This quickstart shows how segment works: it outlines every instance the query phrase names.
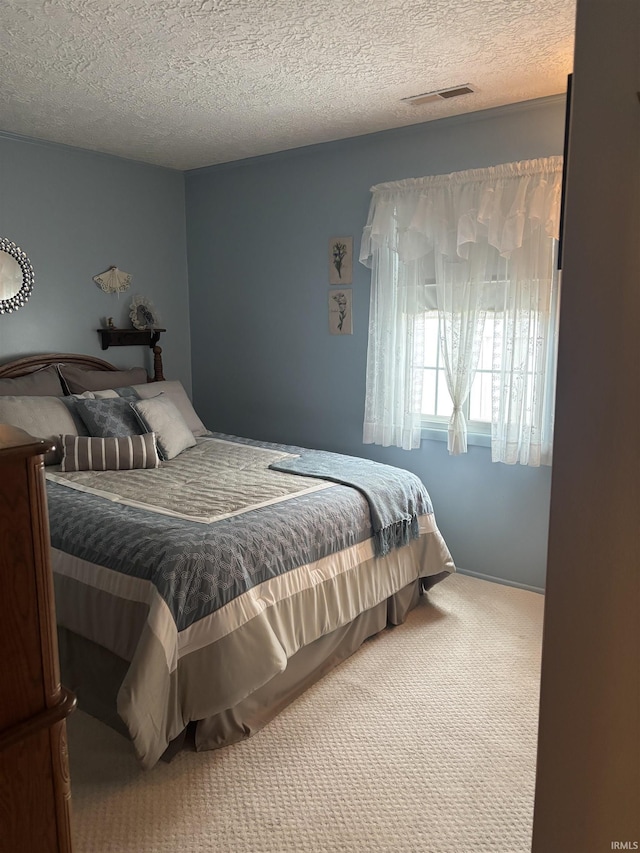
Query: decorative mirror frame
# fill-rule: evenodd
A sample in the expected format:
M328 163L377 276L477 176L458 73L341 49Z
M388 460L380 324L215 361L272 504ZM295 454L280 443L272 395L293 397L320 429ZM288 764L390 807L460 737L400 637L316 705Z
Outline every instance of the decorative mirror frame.
M24 305L30 297L35 278L33 268L26 254L12 241L6 238L0 238L0 251L4 252L12 256L21 267L23 276L22 286L15 296L5 299L0 300L0 314L11 313Z

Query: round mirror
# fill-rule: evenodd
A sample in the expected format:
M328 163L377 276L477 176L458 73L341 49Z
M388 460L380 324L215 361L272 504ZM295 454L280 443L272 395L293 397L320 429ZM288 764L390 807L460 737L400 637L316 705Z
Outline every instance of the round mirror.
M34 274L32 266L26 254L13 242L5 238L0 238L0 314L13 312L26 303L31 293L34 281Z

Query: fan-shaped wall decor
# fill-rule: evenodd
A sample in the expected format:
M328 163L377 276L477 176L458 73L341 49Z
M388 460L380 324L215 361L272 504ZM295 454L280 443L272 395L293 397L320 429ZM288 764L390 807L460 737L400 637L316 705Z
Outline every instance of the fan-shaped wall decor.
M115 266L111 266L109 269L102 273L93 277L93 281L105 292L110 293L118 293L126 291L130 286L132 278L131 274L121 271Z

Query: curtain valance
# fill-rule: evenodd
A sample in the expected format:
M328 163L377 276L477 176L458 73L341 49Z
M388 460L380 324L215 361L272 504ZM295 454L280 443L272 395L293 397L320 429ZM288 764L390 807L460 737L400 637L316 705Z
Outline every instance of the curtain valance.
M451 260L468 260L470 245L485 240L504 257L508 257L537 231L557 239L559 231L559 215L562 178L562 157L550 157L487 168L380 184L371 188L372 196L367 224L363 231L359 261L371 268L375 251L384 247L394 251L403 263L418 260L435 251Z
M425 409L425 382L434 375L425 371L442 370L452 406L448 429L448 448L452 454L467 452L466 411L483 352L482 373L490 378L491 442L493 461L534 465L551 462L558 292L553 260L559 225L562 182L562 157L550 157L455 173L374 185L368 219L362 235L360 261L372 270L367 379L363 440L410 449L420 446L424 412L434 411L432 400ZM425 363L424 353L435 343L427 337L426 314L437 312L441 369ZM481 420L488 422L485 408Z

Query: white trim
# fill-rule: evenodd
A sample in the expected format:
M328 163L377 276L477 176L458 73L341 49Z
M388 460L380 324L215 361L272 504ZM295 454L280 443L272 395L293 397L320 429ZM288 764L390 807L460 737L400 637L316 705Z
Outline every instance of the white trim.
M182 657L226 636L274 605L289 598L348 572L375 557L372 538L362 542L267 580L248 590L211 614L197 621L178 634L179 651L178 657ZM437 531L433 514L419 516L419 528L421 537ZM371 603L369 607L379 603L398 589L386 590L379 582L375 587L382 590L382 597ZM393 549L386 557L394 558L400 553L405 554L404 549ZM355 608L348 618L353 619L361 609ZM413 578L413 574L410 578L403 579L398 590ZM355 606L355 599L345 604L345 613L349 603ZM398 571L405 567L400 560ZM421 540L413 540L406 547Z
M458 574L466 575L490 582L525 590L544 595L545 593L545 589L511 580L485 574L462 568L458 566L456 567Z
M145 604L150 608L146 623L163 648L169 672L176 670L180 658L226 636L277 603L347 572L374 558L373 542L371 538L311 563L303 565L261 583L238 596L222 607L179 632L168 606L153 583L79 558L55 548L51 549L52 568L55 573L72 579L120 598ZM426 514L419 517L419 528L421 539L413 540L404 548L416 547L424 535L438 533L434 515ZM397 562L396 575L413 566L413 562L399 559L407 554L402 548L390 551L388 555L379 559ZM375 583L371 589L381 590L382 597L368 605L373 607L398 589L384 590L381 583ZM403 575L398 590L411 580ZM355 607L355 599L350 602Z
M250 504L230 512L212 516L194 516L145 502L126 498L114 493L101 490L75 482L57 473L47 472L46 478L58 484L123 505L141 509L158 514L204 524L209 524L246 513L251 511L315 492L332 488L339 485L332 482L323 482L261 502Z
M448 441L448 432L447 428L442 429L429 426L423 426L421 432L421 438L431 440L446 442ZM474 433L472 432L467 434L467 444L481 446L489 448L491 445L491 436L487 434Z

